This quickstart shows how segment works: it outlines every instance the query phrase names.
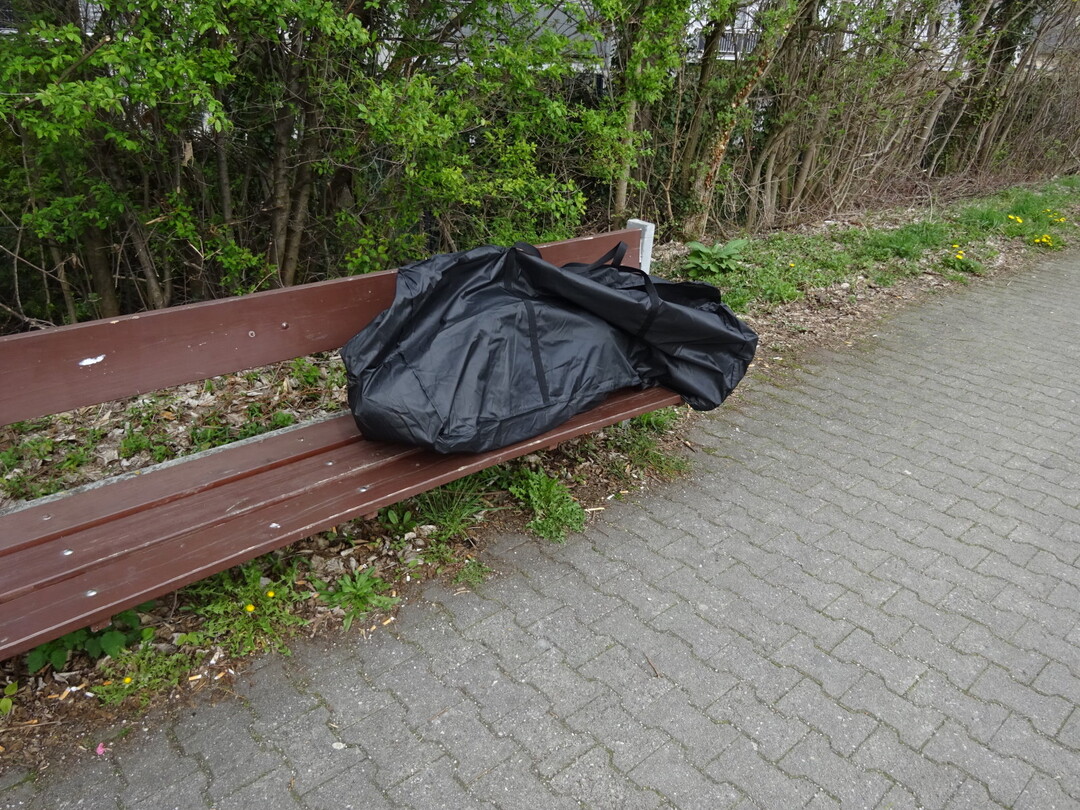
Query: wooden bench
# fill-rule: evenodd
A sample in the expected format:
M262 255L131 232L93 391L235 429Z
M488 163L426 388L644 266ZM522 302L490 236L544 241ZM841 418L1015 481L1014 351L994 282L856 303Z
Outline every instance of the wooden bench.
M621 391L596 408L543 435L494 452L448 456L363 439L348 412L260 436L16 506L0 516L0 661L83 626L100 626L121 611L288 544L473 472L681 400L668 390ZM394 270L0 338L0 425L42 417L338 348L393 300ZM621 239L629 244L626 264L639 266L641 230L626 230L541 246L542 255L556 263L595 260Z

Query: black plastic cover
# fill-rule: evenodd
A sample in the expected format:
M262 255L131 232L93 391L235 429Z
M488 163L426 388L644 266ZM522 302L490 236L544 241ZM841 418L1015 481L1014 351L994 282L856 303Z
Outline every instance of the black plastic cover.
M620 388L662 385L681 395L693 407L703 411L718 406L739 383L755 353L757 335L731 312L713 286L695 282L671 283L619 265L625 245L591 265L573 264L558 267L542 259L534 247L519 244L513 248L487 247L430 258L398 270L394 303L344 346L341 353L348 375L348 399L358 426L366 437L420 446L442 452L492 450L538 435L592 407Z

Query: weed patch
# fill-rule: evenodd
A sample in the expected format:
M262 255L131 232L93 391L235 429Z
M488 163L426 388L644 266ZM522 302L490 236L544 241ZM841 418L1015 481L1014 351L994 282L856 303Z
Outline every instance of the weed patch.
M203 630L207 643L216 643L232 655L242 656L269 648L288 655L287 639L306 622L293 610L300 597L295 588L296 574L294 569L272 579L263 572L262 564L275 558L265 557L242 566L221 573L186 588L185 595L191 602L184 608L203 620Z
M540 537L556 542L564 542L569 532L581 531L585 524L586 514L582 506L574 499L566 485L560 481L542 472L522 469L517 483L510 486L509 492L534 514L527 527Z
M316 579L314 583L321 599L333 608L340 610L343 615L343 627L347 632L354 620L376 610L384 611L389 609L398 602L400 598L384 593L390 589L390 585L378 577L370 569L363 569L352 574L343 576L332 585Z

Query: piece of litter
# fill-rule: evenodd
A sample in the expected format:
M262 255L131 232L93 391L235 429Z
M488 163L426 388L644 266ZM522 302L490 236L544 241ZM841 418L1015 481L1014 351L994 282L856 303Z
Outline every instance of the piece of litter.
M385 620L382 623L383 626L387 625L392 622L394 621L394 617L390 617Z
M97 745L95 752L98 756L102 756L110 749L102 742Z
M336 750L342 750L346 748L346 744L341 742L335 742L331 744L332 748Z

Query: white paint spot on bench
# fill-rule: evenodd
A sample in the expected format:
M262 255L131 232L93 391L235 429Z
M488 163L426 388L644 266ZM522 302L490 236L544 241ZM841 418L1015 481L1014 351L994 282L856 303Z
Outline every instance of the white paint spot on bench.
M92 589L87 591L85 595L88 597L93 597L97 595L97 590Z
M107 355L103 354L95 357L89 357L79 361L78 365L82 367L90 366L102 362Z
M273 529L277 529L281 528L280 524L276 523L277 522L273 522L269 524L269 528Z
M65 556L70 556L74 554L74 551L71 549L64 549L62 553Z

